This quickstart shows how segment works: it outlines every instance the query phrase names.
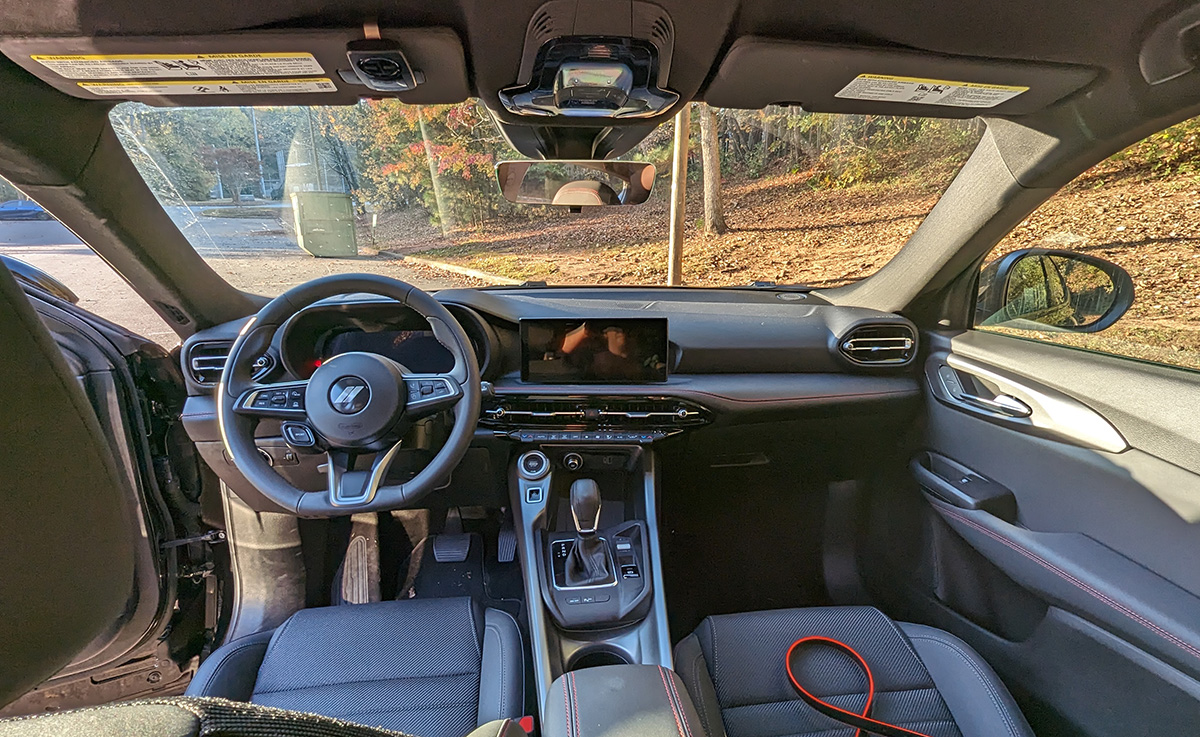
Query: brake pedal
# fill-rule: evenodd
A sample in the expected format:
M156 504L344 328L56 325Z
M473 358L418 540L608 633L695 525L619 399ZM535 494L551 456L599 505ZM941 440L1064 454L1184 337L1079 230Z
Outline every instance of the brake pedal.
M435 536L433 540L433 551L435 561L439 563L459 563L466 560L470 551L471 536L463 531L460 511L456 508L451 508L448 512L443 532Z

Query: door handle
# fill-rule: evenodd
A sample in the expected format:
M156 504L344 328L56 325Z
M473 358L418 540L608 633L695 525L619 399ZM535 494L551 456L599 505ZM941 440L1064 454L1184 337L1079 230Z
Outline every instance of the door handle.
M1024 402L1010 395L1002 394L989 398L966 393L962 393L955 398L963 402L984 410L1010 417L1021 418L1032 416L1032 408Z
M1001 393L993 397L986 397L968 392L955 369L947 365L941 365L936 372L946 393L952 399L980 410L1009 418L1024 418L1032 416L1032 408L1024 402L1010 395Z

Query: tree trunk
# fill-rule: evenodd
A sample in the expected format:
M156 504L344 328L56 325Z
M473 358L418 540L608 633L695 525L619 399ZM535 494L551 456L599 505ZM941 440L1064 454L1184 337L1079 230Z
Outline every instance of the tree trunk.
M713 111L707 103L700 103L698 110L700 118L701 144L703 167L704 218L706 232L718 235L724 234L728 229L724 215L721 181L720 155L717 126Z
M674 121L674 147L672 161L671 217L670 222L668 248L668 286L680 286L682 282L682 269L683 263L682 252L684 236L688 153L690 130L690 103L683 106L677 114Z

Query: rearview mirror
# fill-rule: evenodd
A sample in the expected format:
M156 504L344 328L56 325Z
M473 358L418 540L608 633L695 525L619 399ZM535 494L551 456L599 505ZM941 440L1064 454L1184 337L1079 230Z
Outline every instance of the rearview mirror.
M565 206L575 213L588 206L637 205L646 201L652 189L656 173L655 167L651 164L639 162L579 160L573 161L545 161L527 160L501 162L497 167L497 177L502 194L508 201L520 204Z
M1134 297L1133 283L1127 272L1115 264L1092 256L1066 251L1039 249L1023 249L1008 254L985 266L981 272L976 320L976 325L1088 333L1101 331L1115 323L1132 305Z

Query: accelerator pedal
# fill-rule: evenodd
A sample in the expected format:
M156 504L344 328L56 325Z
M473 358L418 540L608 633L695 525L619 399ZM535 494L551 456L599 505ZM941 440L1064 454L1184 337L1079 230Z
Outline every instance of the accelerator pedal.
M511 517L506 516L503 523L498 532L498 561L502 563L510 563L515 559L517 547L517 538Z
M435 561L439 563L459 563L466 560L470 551L471 536L463 531L462 518L459 508L455 507L449 510L443 532L435 536L433 542L433 549Z

